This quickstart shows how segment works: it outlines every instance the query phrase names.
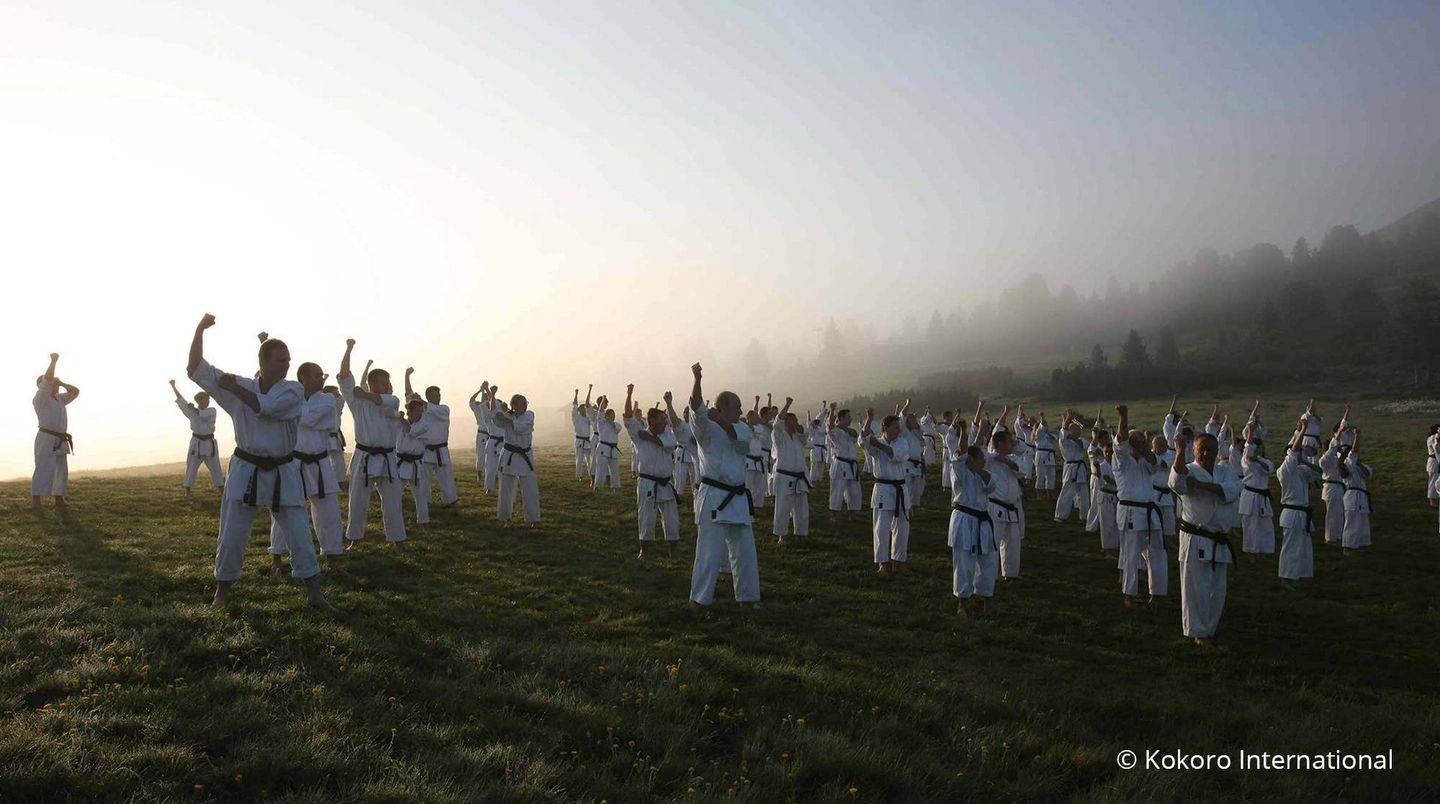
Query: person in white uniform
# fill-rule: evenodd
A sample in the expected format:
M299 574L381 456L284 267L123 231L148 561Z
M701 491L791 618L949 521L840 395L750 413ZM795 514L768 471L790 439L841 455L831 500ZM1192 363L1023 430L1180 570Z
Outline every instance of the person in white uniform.
M617 489L621 487L619 472L620 456L619 434L621 426L616 420L615 410L606 406L596 425L597 452L595 460L592 489L613 488Z
M1430 505L1434 507L1440 504L1440 434L1440 424L1432 424L1429 428L1426 444L1426 476L1427 480L1426 495Z
M336 412L334 429L327 434L327 452L331 461L333 473L342 488L348 485L348 476L345 452L348 444L343 431L343 415L345 403L337 385L324 385L321 392L329 396Z
M790 410L794 399L787 397L780 411L771 437L775 462L775 507L773 521L773 531L778 543L785 544L787 535L802 538L809 536L809 496L810 486L805 457L805 449L809 440L805 429Z
M685 406L681 414L676 414L671 403L667 401L667 413L669 417L671 430L675 438L676 444L673 454L674 489L677 497L692 493L699 480L698 470L696 464L696 447L693 428L691 424L691 412L689 406Z
M909 506L907 498L907 470L910 446L909 439L903 434L900 417L893 414L884 418L878 436L871 436L865 443L867 453L873 460L875 477L871 497L873 558L879 573L893 572L896 563L903 565L908 560ZM868 409L865 430L869 430L873 420L873 409Z
M221 510L214 573L217 583L213 604L228 604L233 583L242 576L244 556L258 507L264 504L288 535L293 578L304 580L310 605L324 609L331 608L320 589L320 570L305 511L298 462L293 459L299 417L304 398L302 384L286 379L291 358L286 343L277 339L266 340L259 348L259 379L243 378L217 369L204 359L203 335L217 321L207 313L196 326L187 363L187 375L210 395L220 408L232 417L236 446L229 465Z
M483 494L486 490L485 480L489 451L488 409L483 399L488 395L489 382L484 382L468 401L469 406L476 421L476 433L475 444L476 458L475 469Z
M807 411L807 432L809 448L809 463L807 479L812 487L825 479L829 462L828 449L828 427L824 418L828 412L828 403L822 402L821 417L811 418Z
M1056 487L1057 437L1050 431L1042 411L1039 417L1039 425L1033 428L1033 455L1035 483L1038 499L1048 499Z
M1168 593L1168 563L1163 540L1163 526L1152 482L1152 478L1157 462L1143 431L1129 429L1128 405L1116 405L1118 417L1117 436L1112 462L1117 488L1116 520L1121 539L1119 567L1122 573L1122 589L1126 607L1139 604L1139 577L1142 565L1146 568L1150 605ZM1119 436L1126 436L1126 441L1120 441Z
M505 457L505 430L494 414L498 411L498 385L490 384L486 405L487 427L487 442L486 471L484 479L484 491L487 495L496 490L501 480L502 473L501 464Z
M1163 537L1173 540L1177 535L1175 495L1168 485L1168 477L1173 460L1168 439L1162 435L1154 435L1151 440L1151 449L1156 458L1156 464L1152 477L1152 486L1156 496L1156 503L1160 511Z
M909 399L901 413L903 424L902 435L907 441L906 492L908 507L913 510L921 505L925 485L927 464L923 456L925 443L922 430L916 417L908 411Z
M195 394L194 403L189 403L180 393L173 379L169 383L174 393L177 406L189 422L192 435L187 453L185 478L183 482L186 498L190 498L193 485L197 477L199 467L203 464L207 468L215 489L223 489L224 483L218 456L218 447L215 441L215 429L217 410L210 407L210 396L202 391Z
M992 476L995 486L989 497L989 510L999 553L1000 575L1003 580L1014 580L1021 577L1021 558L1025 529L1025 513L1023 503L1023 488L1018 467L1009 457L1014 443L1012 433L998 426L990 432L990 450L987 456L987 470ZM1003 416L997 423L1003 422Z
M831 403L827 421L827 450L830 460L830 485L828 507L833 516L841 511L854 512L860 510L862 505L858 452L859 434L851 425L851 412L847 409L837 410L837 403Z
M1283 461L1277 471L1281 490L1281 510L1279 520L1282 533L1278 573L1283 588L1294 592L1300 580L1313 577L1314 570L1312 534L1314 530L1314 519L1310 499L1310 486L1320 479L1321 471L1319 466L1303 457L1302 431L1297 427Z
M574 436L575 464L575 477L583 481L590 473L590 455L592 450L591 437L591 422L589 414L591 407L591 395L593 391L593 383L587 387L587 393L584 403L580 402L577 387L572 398L571 420Z
M1358 428L1351 428L1352 441L1340 465L1341 473L1346 485L1344 499L1345 519L1342 544L1346 554L1369 548L1371 544L1371 506L1368 484L1374 475L1374 467L1362 461L1359 454L1360 436Z
M73 439L68 430L68 413L66 409L79 395L79 389L56 378L55 370L59 357L59 353L51 353L47 371L37 378L33 405L38 419L38 429L34 442L34 471L32 475L32 511L40 512L42 497L53 497L57 511L67 510L65 496L68 489L68 456L73 453Z
M350 366L355 339L347 339L345 352L336 378L353 420L356 443L351 463L346 531L347 549L357 549L363 537L372 496L378 494L381 501L382 520L387 543L397 545L407 540L402 511L403 488L398 475L395 449L401 427L399 401L394 395L389 373L383 369L367 370L358 384Z
M541 510L534 464L533 437L535 426L534 413L528 410L528 400L524 395L514 394L508 406L503 403L492 414L493 420L499 424L503 433L502 449L504 453L500 463L500 481L497 517L502 524L510 521L517 491L523 495L524 520L532 525L540 521Z
M405 416L401 421L396 443L396 474L403 490L410 489L414 500L416 516L415 525L422 526L430 524L429 508L431 496L431 478L424 465L425 446L429 435L430 422L424 416L426 401L412 394L407 400L405 406Z
M298 466L302 493L309 509L310 521L319 544L321 555L327 558L344 554L343 531L339 501L339 482L328 449L331 434L339 427L334 397L323 391L325 375L317 363L302 363L297 373L304 395L297 427L297 436L293 454ZM270 553L272 557L271 571L278 576L283 574L281 556L289 552L289 535L282 527L281 520L272 517ZM302 537L310 538L308 530Z
M450 407L442 403L441 389L437 386L427 386L424 392L425 405L423 415L426 425L424 429L422 470L427 476L427 488L439 488L442 506L453 510L458 508L459 498L454 475L454 468L448 444L450 425ZM412 379L414 368L406 368L405 387L407 400L413 396Z
M1342 444L1337 434L1331 437L1319 459L1319 465L1321 472L1321 495L1326 507L1324 525L1324 540L1326 544L1339 545L1343 543L1345 516L1344 500L1346 485L1341 466L1349 447Z
M661 520L664 531L667 558L673 559L679 536L678 502L674 480L674 451L677 443L674 435L669 429L667 415L655 407L645 412L642 427L640 407L633 405L633 385L628 385L624 408L624 426L635 452L639 457L636 487L637 491L637 517L640 561L647 558L650 544L654 541L657 517ZM667 409L673 414L672 395L667 391L664 396Z
M1090 478L1089 461L1086 454L1086 446L1081 437L1081 424L1073 418L1071 411L1067 410L1062 420L1061 435L1058 444L1059 455L1063 461L1061 472L1061 486L1055 508L1054 518L1056 522L1064 522L1070 519L1072 512L1078 510L1081 522L1088 522L1090 503Z
M979 446L970 445L959 455L963 456L952 469L952 508L947 539L952 551L953 582L952 591L957 599L957 615L969 615L972 598L978 596L980 606L986 607L993 596L998 567L998 548L990 515L988 498L995 488L994 480L988 470L986 454ZM964 422L957 424L963 431Z
M1190 442L1183 432L1177 439L1169 486L1177 493L1179 540L1179 561L1181 588L1182 632L1199 646L1208 646L1215 635L1226 603L1228 565L1235 561L1235 553L1229 540L1242 483L1234 469L1217 463L1218 442L1212 434L1197 435L1193 445L1194 460L1187 465L1183 460Z
M743 607L758 605L761 597L753 529L754 506L749 487L745 483L745 467L751 436L749 427L741 421L742 403L733 391L723 391L716 397L714 409L707 409L702 389L702 366L698 362L692 366L694 381L690 400L702 474L698 497L698 534L691 580L690 599L693 606L708 606L713 602L716 580L722 570L730 569L735 599Z
M1260 437L1248 436L1240 463L1243 483L1239 507L1242 529L1242 552L1254 555L1262 554L1269 555L1275 552L1274 510L1270 488L1270 478L1274 471L1274 465L1264 454L1264 444ZM1254 432L1248 426L1247 433Z

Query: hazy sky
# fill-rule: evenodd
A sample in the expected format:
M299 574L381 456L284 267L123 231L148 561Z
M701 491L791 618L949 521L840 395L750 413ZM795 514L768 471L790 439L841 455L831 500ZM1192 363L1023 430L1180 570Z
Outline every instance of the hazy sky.
M1034 270L1087 292L1111 275L1138 280L1209 244L1221 250L1321 234L1335 222L1378 227L1440 194L1440 8L1435 2L1162 3L644 3L0 2L0 257L12 308L0 321L9 411L0 425L0 478L30 472L33 379L52 350L62 352L60 375L84 389L70 413L79 469L181 459L187 426L168 401L196 319L208 310L220 319L210 338L216 364L250 374L258 329L286 338L295 357L335 371L346 335L358 338L357 357L443 385L456 408L483 378L549 406L591 378L615 394L627 379L682 390L693 359L732 355L750 336L809 345L827 314L894 329L904 314L965 303L969 291ZM457 409L456 440L464 442L471 420Z

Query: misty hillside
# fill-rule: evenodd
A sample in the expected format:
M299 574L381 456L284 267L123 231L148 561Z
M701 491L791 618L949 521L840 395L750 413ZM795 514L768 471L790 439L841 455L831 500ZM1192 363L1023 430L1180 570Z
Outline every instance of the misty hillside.
M1381 229L1363 235L1352 225L1336 225L1316 244L1302 238L1290 244L1259 243L1227 255L1208 248L1167 268L1148 284L1123 286L1112 277L1103 293L1081 296L1070 284L1055 288L1040 274L1031 274L1006 287L966 289L949 302L944 295L921 293L900 331L879 336L850 322L830 320L815 356L787 366L770 366L761 342L753 340L742 358L755 382L805 398L843 391L874 393L886 388L951 387L981 393L1030 393L1070 398L1094 398L1138 391L1292 382L1342 370L1348 381L1367 381L1398 388L1428 385L1438 379L1440 327L1434 314L1440 283L1440 202L1438 198Z

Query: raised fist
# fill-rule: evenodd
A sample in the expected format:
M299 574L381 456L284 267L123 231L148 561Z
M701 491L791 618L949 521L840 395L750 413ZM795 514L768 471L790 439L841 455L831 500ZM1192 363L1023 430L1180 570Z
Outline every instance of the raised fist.
M353 348L356 343L356 339L350 338L346 340L346 344L347 348Z
M212 315L207 313L202 318L199 325L200 329L207 329L215 325L217 319Z

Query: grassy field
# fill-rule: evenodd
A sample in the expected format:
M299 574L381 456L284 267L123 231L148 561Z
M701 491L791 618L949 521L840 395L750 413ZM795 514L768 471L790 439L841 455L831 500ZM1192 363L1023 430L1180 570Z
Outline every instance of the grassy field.
M559 450L540 456L544 524L501 530L471 476L462 478L463 516L439 515L401 551L384 547L375 508L367 542L324 574L334 614L309 611L296 584L267 576L266 537L256 530L248 572L228 609L210 608L217 504L207 488L188 509L177 477L82 478L73 484L70 521L28 514L25 484L0 484L0 800L560 801L723 800L755 801L1335 799L1416 801L1440 799L1440 631L1433 575L1440 549L1436 515L1423 498L1423 416L1373 416L1360 408L1356 416L1379 476L1373 481L1375 548L1359 557L1316 546L1316 579L1299 595L1280 590L1273 556L1234 570L1218 649L1198 650L1180 635L1177 571L1171 556L1174 597L1150 610L1123 609L1113 562L1079 526L1053 524L1046 504L1030 502L1023 580L1000 586L998 617L957 620L949 590L948 503L933 484L913 522L910 573L878 578L870 561L868 518L830 523L818 510L812 538L788 549L759 538L763 607L742 613L724 588L709 612L686 607L694 531L687 521L681 560L635 561L633 488L598 495L581 489ZM1121 749L1224 753L1247 752L1394 752L1395 771L1121 771L1115 761ZM1133 406L1141 424L1159 420L1154 404ZM1269 417L1278 432L1295 416Z

